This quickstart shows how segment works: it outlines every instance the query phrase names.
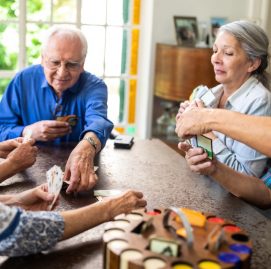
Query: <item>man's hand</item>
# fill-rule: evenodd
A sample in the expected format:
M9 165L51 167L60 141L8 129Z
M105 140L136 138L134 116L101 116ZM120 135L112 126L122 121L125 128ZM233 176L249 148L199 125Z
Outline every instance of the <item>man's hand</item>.
M26 126L23 131L23 136L25 136L29 129L30 130L32 131L32 138L38 141L48 141L53 140L56 138L61 137L70 133L71 132L71 128L69 124L70 123L60 121L52 120L43 120L45 121L40 121L30 125Z
M94 149L87 140L81 140L71 153L66 164L64 175L64 180L68 180L70 183L67 189L66 193L77 192L87 190L89 190L94 187L98 179L98 178L94 171L94 163L95 151Z
M26 210L36 211L43 210L48 210L49 206L52 202L54 198L54 195L48 193L47 184L44 184L29 190L16 194L12 195L12 198L6 203L10 205L15 205L21 207Z
M35 163L37 155L38 147L34 146L33 145L35 141L31 138L28 142L24 143L18 143L16 148L11 151L6 157L6 162L8 162L10 167L10 170L14 173L21 171L31 166Z
M186 153L185 158L191 170L191 171L195 172L199 174L207 175L211 175L216 169L216 160L211 161L208 157L207 153L201 148L193 148L188 144L185 142L180 142L178 145L179 149L180 149Z

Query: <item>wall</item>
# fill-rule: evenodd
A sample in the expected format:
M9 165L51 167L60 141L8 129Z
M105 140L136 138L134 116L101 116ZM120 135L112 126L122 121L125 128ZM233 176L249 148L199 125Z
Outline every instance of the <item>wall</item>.
M208 23L211 16L223 17L227 17L230 21L242 18L246 18L247 14L248 6L248 0L204 0L160 0L155 0L154 9L154 15L153 19L154 43L161 42L174 44L176 43L173 19L173 15L193 16L197 17L198 22L204 21Z
M173 15L196 16L199 22L209 22L211 16L223 17L227 17L230 21L249 18L253 19L263 17L260 21L265 24L261 26L266 29L271 23L271 16L267 16L271 13L271 5L268 0L180 0L141 0L142 10L141 18L142 22L142 28L140 42L141 53L139 57L139 78L137 102L137 116L136 120L137 130L137 135L142 138L147 138L151 136L151 121L153 97L154 64L155 46L157 42L164 43L176 44ZM271 39L271 27L266 30ZM265 10L267 6L268 11Z

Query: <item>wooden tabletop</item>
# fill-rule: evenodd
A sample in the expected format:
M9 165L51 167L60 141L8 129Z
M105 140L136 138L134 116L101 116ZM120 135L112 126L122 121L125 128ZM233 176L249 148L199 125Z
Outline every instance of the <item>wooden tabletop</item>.
M248 233L253 243L252 269L264 269L270 268L271 260L271 210L260 210L240 200L227 192L210 178L201 176L191 172L182 156L157 139L151 140L136 140L131 150L119 149L114 149L113 142L109 141L96 160L96 165L100 166L98 171L99 181L94 189L137 189L143 191L148 203L148 209L165 208L170 206L187 207L197 210L212 213L220 217L228 219L234 222ZM87 268L102 269L102 239L104 224L58 244L53 250L39 254L26 257L14 258L0 257L0 269L7 268L17 269L28 268L42 269L47 268ZM55 164L61 166L64 171L66 160L74 145L66 145L57 146L40 146L38 159L34 166L4 182L0 186L0 194L11 192L18 192L35 186L46 181L46 171ZM56 210L77 208L96 201L92 191L80 194L76 197L61 194L60 204Z

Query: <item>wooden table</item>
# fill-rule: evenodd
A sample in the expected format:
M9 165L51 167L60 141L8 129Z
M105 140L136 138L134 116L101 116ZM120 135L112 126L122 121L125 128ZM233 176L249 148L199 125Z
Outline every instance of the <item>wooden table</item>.
M227 192L211 179L194 174L189 170L184 158L159 140L137 140L131 150L115 149L109 140L105 148L97 159L99 182L95 189L138 189L143 191L148 201L148 209L173 206L188 207L196 210L214 213L219 216L233 221L240 227L248 232L253 243L252 269L264 269L270 268L271 260L271 210L260 210L240 200ZM60 243L52 250L45 253L19 258L9 258L1 257L0 262L0 269L9 268L15 269L30 268L40 269L47 268L68 268L102 269L102 237L104 224L73 238ZM72 149L72 145L62 145L62 147L42 146L36 164L31 168L22 173L15 176L0 185L0 193L16 192L24 190L46 181L45 172L54 164L59 165L64 169L67 157ZM77 197L62 195L58 210L76 208L95 201L92 191L78 195Z

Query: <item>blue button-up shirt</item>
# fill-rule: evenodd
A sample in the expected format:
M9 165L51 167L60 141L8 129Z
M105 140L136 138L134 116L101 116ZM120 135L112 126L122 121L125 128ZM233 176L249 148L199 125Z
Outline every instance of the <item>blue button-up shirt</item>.
M2 141L21 136L24 127L39 121L46 120L55 120L57 116L75 115L79 118L76 126L72 127L72 132L65 136L56 139L55 142L57 143L65 141L77 141L82 138L85 133L89 131L94 132L101 142L103 147L111 132L113 125L111 121L107 119L107 88L104 82L95 76L85 71L80 76L77 82L70 88L64 91L60 99L46 80L42 65L35 65L25 69L17 74L7 88L0 103L0 141Z

